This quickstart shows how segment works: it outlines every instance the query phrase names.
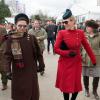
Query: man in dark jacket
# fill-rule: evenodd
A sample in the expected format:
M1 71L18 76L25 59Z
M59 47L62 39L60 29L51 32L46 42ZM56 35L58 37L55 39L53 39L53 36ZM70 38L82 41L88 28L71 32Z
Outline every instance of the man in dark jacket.
M54 46L55 34L55 26L52 21L50 21L46 28L47 36L47 44L48 42L47 46L47 50L49 54L50 52L50 42L52 44L53 54L55 54L54 51Z
M6 90L7 88L7 81L6 74L4 70L4 67L3 67L5 63L4 62L3 50L5 47L4 41L4 37L7 33L5 28L0 28L0 70L2 83L2 90Z

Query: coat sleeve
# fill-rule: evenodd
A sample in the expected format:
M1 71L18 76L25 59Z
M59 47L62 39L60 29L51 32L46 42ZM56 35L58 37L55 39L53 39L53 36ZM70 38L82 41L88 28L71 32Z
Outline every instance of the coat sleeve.
M36 36L35 35L35 34L33 30L33 28L32 28L28 30L28 34Z
M71 51L73 51L75 50L64 50L60 49L61 43L63 40L63 38L62 31L59 31L55 42L54 49L55 53L59 54L59 55L67 57ZM77 51L75 51L75 52L76 52Z
M10 73L11 73L11 65L12 59L12 55L10 47L9 42L7 39L5 42L5 47L3 52L4 56L5 67L4 65L5 72Z
M33 37L35 46L36 52L35 56L36 54L36 58L39 64L39 68L40 72L45 70L45 66L43 56L42 54L39 46L36 38L35 37L34 35Z
M43 29L42 28L43 35L36 38L39 39L40 41L46 39L47 37L47 32Z
M88 42L86 37L83 31L82 30L81 36L82 34L82 44L84 48L88 54L92 62L92 64L96 64L96 58L94 53L91 47L90 46L89 42Z

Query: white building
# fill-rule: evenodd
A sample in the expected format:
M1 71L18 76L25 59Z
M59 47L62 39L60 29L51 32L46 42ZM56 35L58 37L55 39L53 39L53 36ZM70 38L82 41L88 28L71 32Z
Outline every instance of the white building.
M69 4L65 6L70 9L71 9L72 12L75 17L76 15L77 21L77 23L79 23L89 19L100 20L100 0L91 0L93 1L89 0L72 0L73 2L74 3L69 3ZM57 22L61 21L62 20L62 16L64 12L62 12L62 14L61 12L57 18Z
M100 20L100 0L98 0L94 2L95 3L91 5L91 2L86 1L88 2L84 4L82 3L77 3L73 5L71 9L74 15L75 17L76 15L77 21L78 22L82 22L89 19Z

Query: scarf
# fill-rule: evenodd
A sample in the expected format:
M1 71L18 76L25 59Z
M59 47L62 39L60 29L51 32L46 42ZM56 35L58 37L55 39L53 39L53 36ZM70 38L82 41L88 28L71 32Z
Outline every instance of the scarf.
M23 37L24 34L15 34L11 36L12 40L11 44L11 48L14 59L14 63L15 63L17 68L23 68L24 67L23 56L22 55L22 51L20 43L20 39L18 38Z

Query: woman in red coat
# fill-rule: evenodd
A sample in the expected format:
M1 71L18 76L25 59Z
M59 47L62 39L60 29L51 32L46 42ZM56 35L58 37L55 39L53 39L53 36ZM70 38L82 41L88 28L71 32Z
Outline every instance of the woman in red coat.
M82 60L80 50L82 45L88 54L94 66L95 64L96 66L96 59L92 50L88 42L87 41L83 31L75 28L75 19L72 15L71 11L68 9L67 9L63 16L63 21L65 28L65 30L62 30L58 32L58 35L55 43L54 50L55 48L55 53L59 54L60 56L58 63L57 77L56 80L56 87L60 89L63 93L64 97L64 100L69 100L69 93L72 93L72 97L71 100L76 100L76 99L78 92L82 90L81 80L82 64Z

